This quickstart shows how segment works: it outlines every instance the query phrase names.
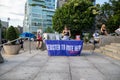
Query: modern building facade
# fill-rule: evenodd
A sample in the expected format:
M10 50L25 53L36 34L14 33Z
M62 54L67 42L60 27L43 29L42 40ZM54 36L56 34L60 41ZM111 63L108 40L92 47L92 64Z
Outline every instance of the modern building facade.
M56 7L57 7L57 0L27 0L26 4L25 5L25 13L23 25L23 31L26 32L36 33L38 29L42 29L43 31L48 27L52 27L52 16L54 15Z
M22 27L18 25L17 28L19 30L20 34L23 33L23 27Z
M0 20L1 26L3 28L8 28L9 24L7 21L4 21Z

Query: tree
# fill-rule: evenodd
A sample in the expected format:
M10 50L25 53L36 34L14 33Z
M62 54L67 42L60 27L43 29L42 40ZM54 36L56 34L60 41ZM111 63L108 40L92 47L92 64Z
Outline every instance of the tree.
M120 0L110 0L110 2L112 6L112 8L111 8L113 12L113 15L108 19L107 24L108 27L107 27L111 33L113 32L119 27L120 23L119 20L120 22L120 9L119 4L120 6Z
M99 27L102 23L106 23L107 27L107 29L108 29L110 33L114 32L118 27L120 24L119 20L120 22L120 9L119 4L120 6L120 0L110 0L109 3L105 2L100 8L100 14L98 15L96 20L98 20L96 22Z
M70 0L60 8L57 9L54 15L52 20L53 24L53 29L56 30L56 31L61 33L61 32L66 24L71 30L72 36L76 36L74 35L82 33L82 31L88 30L93 28L94 18L97 13L97 7L93 6L93 3L89 0Z
M17 39L18 38L17 33L14 27L12 26L11 26L7 29L6 36L7 40L11 41Z
M113 12L111 9L112 7L110 4L110 3L105 2L101 7L98 3L97 5L99 5L99 13L96 17L96 27L97 25L99 29L102 24L107 22L110 17L112 16Z
M6 39L6 33L7 29L6 28L2 28L2 38L5 39Z
M44 31L47 33L53 33L55 31L50 27L46 27L48 28Z
M0 21L0 29L2 27L1 20Z
M20 32L16 26L15 28L17 35L18 38L20 34Z

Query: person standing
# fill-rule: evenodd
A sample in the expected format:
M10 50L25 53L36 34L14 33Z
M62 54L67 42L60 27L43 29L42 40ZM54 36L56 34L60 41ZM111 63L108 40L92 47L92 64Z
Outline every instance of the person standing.
M39 31L37 34L37 45L36 49L41 49L42 47L43 42L42 37L42 33Z
M24 49L24 45L23 47L24 42L22 38L19 40L19 42L21 45L21 49L25 50Z
M71 33L67 26L65 26L63 32L62 31L63 37L62 41L63 40L70 40Z
M107 36L108 35L105 24L102 24L101 29L101 35L106 35Z

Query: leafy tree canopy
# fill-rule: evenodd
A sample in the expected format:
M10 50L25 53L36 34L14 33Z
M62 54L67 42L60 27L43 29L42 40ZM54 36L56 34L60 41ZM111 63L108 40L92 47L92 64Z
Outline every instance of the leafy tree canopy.
M2 26L1 20L0 19L0 29Z
M92 5L94 4L89 0L70 0L60 8L57 9L54 15L52 20L53 22L53 29L56 30L56 31L61 33L65 25L66 25L71 29L72 35L73 37L75 34L79 34L84 30L88 30L92 28L93 26L95 14L96 15L98 14L97 10L98 11L97 7Z
M46 27L48 28L44 31L47 33L53 33L55 31L50 27Z
M107 27L107 28L111 34L113 32L119 27L120 23L119 20L120 22L120 0L109 0L109 3L105 2L100 8L100 14L98 15L96 21L97 19L97 24L100 25L103 23L106 23Z
M6 34L6 38L11 41L17 39L18 38L17 33L14 27L12 26L10 26L7 30Z
M18 38L20 34L20 32L16 26L15 28L17 35Z
M107 23L107 27L110 33L111 32L112 33L113 32L119 27L120 23L120 0L110 0L110 4L112 8L111 9L112 13L113 11L113 15L108 19Z

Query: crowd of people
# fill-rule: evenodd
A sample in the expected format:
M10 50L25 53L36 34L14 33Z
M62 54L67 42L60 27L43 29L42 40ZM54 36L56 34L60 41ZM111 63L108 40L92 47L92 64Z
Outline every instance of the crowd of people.
M94 46L95 44L100 42L100 35L102 35L107 36L108 34L106 27L105 23L104 25L103 23L101 26L100 33L98 30L93 33L93 42ZM36 47L36 49L42 49L43 44L43 40L44 40L42 31L38 31L36 37L37 42ZM69 27L65 25L63 32L62 30L62 35L61 39L58 40L70 40L71 34L71 32L69 28L67 28ZM18 40L19 44L21 44L21 48L24 49L23 45L24 43L23 39L22 38ZM119 37L120 33L120 25L119 28L115 30L115 32ZM80 40L80 35L76 35L76 39L74 40ZM6 40L2 40L2 44L8 42ZM58 37L58 36L57 35L57 37Z
M107 25L103 24L102 23L100 31L95 31L93 34L93 41L94 39L93 43L95 46L95 44L100 42L100 35L107 36L108 36L108 32L107 31L106 26ZM62 32L62 36L60 40L70 40L71 34L71 32L69 28L67 28L69 27L65 25L64 30ZM36 49L41 49L43 44L43 41L42 32L38 31L40 32L37 32L37 44ZM115 33L118 35L120 35L120 26L116 31L115 29ZM74 40L80 40L80 35L76 35L76 39Z

